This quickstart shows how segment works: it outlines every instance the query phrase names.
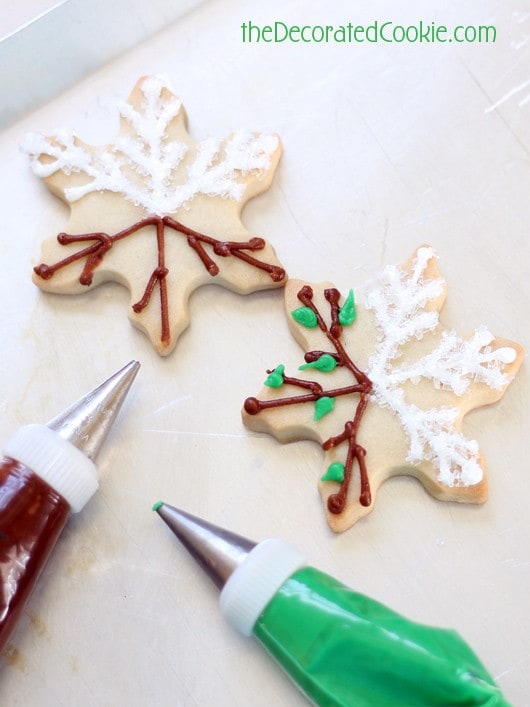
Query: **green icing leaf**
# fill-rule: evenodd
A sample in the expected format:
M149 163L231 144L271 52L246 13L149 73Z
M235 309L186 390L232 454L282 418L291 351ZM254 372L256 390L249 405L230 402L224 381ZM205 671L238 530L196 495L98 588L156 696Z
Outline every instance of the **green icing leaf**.
M321 478L322 481L334 481L342 483L344 479L345 466L340 462L333 462L328 468L325 474Z
M323 372L329 372L335 369L337 365L337 361L332 355L328 354L322 354L317 360L303 365L299 367L299 370L303 370L313 368Z
M335 402L334 398L324 396L315 401L315 406L314 419L316 422L333 410Z
M318 325L318 321L316 313L309 307L305 306L292 311L291 315L296 322L307 328L314 328Z
M285 365L280 364L270 373L264 383L267 387L278 388L282 386L284 382L283 374L285 369Z
M356 309L353 289L350 289L349 293L344 303L340 309L339 314L339 321L343 326L347 326L352 324L355 320L357 315Z

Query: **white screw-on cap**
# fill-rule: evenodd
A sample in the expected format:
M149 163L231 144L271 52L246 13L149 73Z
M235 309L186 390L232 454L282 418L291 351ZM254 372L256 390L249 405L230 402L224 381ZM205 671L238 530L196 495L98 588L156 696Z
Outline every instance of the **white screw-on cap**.
M231 575L224 586L220 596L220 610L232 626L246 636L251 636L255 624L267 605L287 579L296 571L307 564L304 558L296 549L279 539L269 539L259 544L249 552L246 558Z
M82 509L98 488L97 470L93 462L78 449L47 426L34 424L20 428L4 447L3 454L22 463L39 476L67 501L74 513Z

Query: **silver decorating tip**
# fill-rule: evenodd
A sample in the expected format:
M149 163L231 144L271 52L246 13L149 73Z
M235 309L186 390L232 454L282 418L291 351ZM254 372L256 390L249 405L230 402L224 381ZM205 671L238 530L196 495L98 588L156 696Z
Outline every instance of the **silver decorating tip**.
M160 502L155 504L153 508L159 515L219 588L220 590L234 571L246 558L249 553L257 544L246 538L207 522L197 517L164 503Z
M47 426L53 430L62 438L68 441L91 459L97 455L122 405L140 366L137 361L131 361L119 371L49 422Z

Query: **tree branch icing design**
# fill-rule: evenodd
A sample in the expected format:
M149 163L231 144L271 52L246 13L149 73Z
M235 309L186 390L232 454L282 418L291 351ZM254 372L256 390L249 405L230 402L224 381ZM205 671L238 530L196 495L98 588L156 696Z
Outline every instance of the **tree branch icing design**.
M245 201L269 187L281 152L280 140L276 135L239 131L224 139L210 138L195 143L187 134L184 107L161 77L149 77L139 81L127 102L119 105L120 133L109 145L94 147L84 143L73 134L62 130L49 137L35 133L27 135L22 148L29 155L34 173L45 181L50 189L71 206L69 229L44 245L46 259L34 269L36 284L49 291L71 293L113 278L137 292L141 284L140 296L132 304L132 322L147 331L158 351L164 355L171 351L180 332L187 324L187 300L191 290L215 276L225 286L243 293L285 284L285 273L268 242L246 232L239 218ZM157 252L141 254L141 259L147 266L142 273L144 283L137 283L138 267L131 274L129 259L122 264L116 255L105 271L104 264L120 242L147 231L152 233ZM185 246L194 253L195 262L184 255L177 263L168 261L176 255L168 255L168 236L180 235ZM159 317L140 317L150 304L155 289L159 290ZM172 286L175 269L181 282ZM81 270L72 270L77 263L82 263ZM61 249L68 249L67 255L58 255ZM82 229L88 221L93 228Z
M319 420L333 411L336 397L358 395L352 418L345 422L343 432L325 440L321 446L326 450L347 443L346 464L336 462L330 466L323 478L340 482L339 491L328 497L327 504L331 513L340 513L344 508L354 463L358 464L361 483L360 503L368 507L371 502L370 485L365 463L366 450L357 441L357 435L372 387L372 382L366 374L360 370L351 358L341 342L343 326L350 326L355 321L356 313L353 290L349 294L343 306L339 308L340 292L335 288L324 289L324 296L329 305L331 322L327 324L322 314L313 302L313 289L308 285L304 285L297 294L302 306L292 311L291 315L298 324L309 329L317 327L323 332L333 347L332 351L313 350L306 353L304 365L300 366L300 370L314 369L328 375L338 366L344 367L351 374L352 384L329 389L315 381L296 378L285 375L285 367L282 363L269 373L264 385L274 389L286 385L310 391L300 395L260 401L256 398L247 398L243 407L249 415L255 415L269 408L309 402L314 403L314 422Z
M363 306L357 306L352 289L343 301L337 288L290 281L286 289L286 304L293 333L306 352L302 369L308 377L296 378L286 374L283 363L269 371L261 397L249 397L244 404L244 423L253 429L265 431L284 441L307 438L319 440L328 457L326 472L321 478L321 491L327 507L329 523L334 530L344 530L372 509L375 492L385 479L398 473L416 475L433 495L440 499L482 502L487 492L483 461L476 441L466 438L461 429L463 416L471 409L499 399L519 367L523 353L517 344L496 339L484 325L466 338L442 327L438 316L445 298L445 282L438 272L434 250L423 245L403 267L387 266L374 284L366 288ZM337 421L337 400L342 399L342 422ZM313 415L304 412L305 403L312 403ZM357 483L352 482L357 468ZM332 420L323 428L323 420ZM304 392L291 394L297 388Z

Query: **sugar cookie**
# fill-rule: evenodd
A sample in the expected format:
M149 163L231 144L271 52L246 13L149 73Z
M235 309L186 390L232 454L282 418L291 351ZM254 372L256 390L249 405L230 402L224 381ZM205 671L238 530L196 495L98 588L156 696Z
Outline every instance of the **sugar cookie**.
M34 133L27 136L22 148L30 157L33 170L53 193L70 205L70 218L65 232L43 242L42 263L34 268L34 281L41 289L60 294L77 294L107 281L118 281L130 290L132 307L129 315L134 325L145 332L161 355L169 354L189 322L188 300L192 292L202 284L214 282L242 294L285 284L285 274L271 246L261 238L251 236L241 223L241 211L247 200L269 188L282 151L278 135L239 131L223 139L209 138L197 143L187 134L185 109L163 79L149 76L138 81L127 103L119 105L120 132L111 144L94 148L67 131L59 131L48 137Z
M495 338L484 325L466 338L443 327L438 318L445 299L446 288L432 248L423 245L402 267L387 266L377 281L366 288L363 305L357 304L352 290L345 298L330 284L311 285L295 279L288 282L285 292L286 309L293 336L306 353L302 372L293 376L282 363L270 371L259 398L246 399L242 418L250 429L271 434L282 442L309 438L320 443L325 451L327 469L320 482L320 492L326 506L329 525L335 531L344 531L373 509L376 492L384 480L395 475L415 475L432 495L441 500L481 503L487 498L487 484L484 462L476 441L465 438L461 428L466 412L500 399L522 362L523 350L518 344Z

